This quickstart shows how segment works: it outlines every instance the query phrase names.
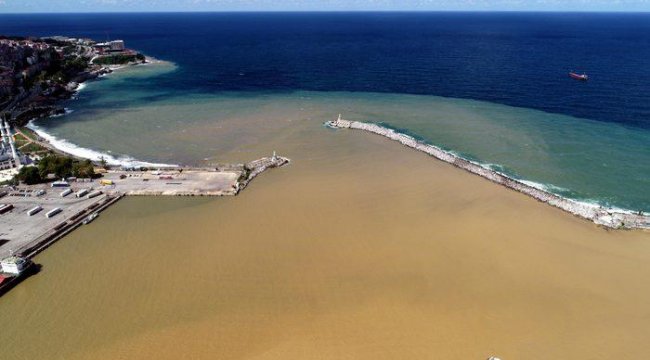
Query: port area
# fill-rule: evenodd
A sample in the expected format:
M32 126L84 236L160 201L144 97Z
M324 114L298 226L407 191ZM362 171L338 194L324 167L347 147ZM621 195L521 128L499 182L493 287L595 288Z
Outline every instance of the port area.
M103 210L106 206L118 200L121 195L103 193L89 198L88 195L79 197L74 194L84 190L88 191L93 187L93 183L80 182L71 184L69 188L51 188L48 184L43 184L26 187L17 187L7 192L0 200L0 204L10 204L14 208L0 215L0 260L12 255L18 255L29 258L36 254L51 243L77 226L88 216L92 213ZM61 193L70 188L74 192L62 197ZM46 215L56 209L61 209L59 212L48 217ZM29 215L31 210L33 214Z
M109 171L103 174L102 178L95 181L103 193L114 195L122 194L133 196L221 196L236 195L242 190L257 176L268 169L285 165L289 163L289 158L274 155L243 164L221 164L211 168L171 168L160 170L135 171L123 170Z
M104 185L98 184L104 192L111 193L119 192L128 195L157 196L161 195L180 196L212 196L235 195L238 190L238 180L241 175L240 171L221 171L194 169L178 169L180 170L153 171L110 171L103 176Z
M253 179L268 169L283 166L291 161L287 158L274 155L243 164L224 164L209 168L175 168L139 170L127 169L109 170L96 179L80 179L44 184L0 188L0 260L15 255L30 260L37 254L78 227L93 220L99 213L126 196L235 196L246 187ZM15 276L15 278L0 280L0 296L13 285L27 276Z

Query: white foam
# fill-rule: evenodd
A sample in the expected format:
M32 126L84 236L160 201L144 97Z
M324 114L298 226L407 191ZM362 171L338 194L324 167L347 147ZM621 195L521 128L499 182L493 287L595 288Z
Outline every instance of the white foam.
M507 187L520 192L556 207L604 226L615 228L625 227L630 228L650 228L650 214L644 213L638 214L629 210L602 205L592 200L582 200L572 199L558 194L555 192L568 192L568 190L557 186L520 179L505 174L493 169L498 165L487 163L480 163L465 158L450 151L443 150L434 145L424 143L420 141L414 141L411 137L373 123L365 123L338 119L340 120L327 122L327 125L336 128L346 128L362 130L377 134L399 142L406 146L426 153L436 158Z
M48 142L57 149L69 154L94 161L100 161L103 157L109 165L131 167L150 167L165 168L178 167L178 165L159 163L144 162L128 156L124 156L116 157L108 153L104 153L99 151L82 147L72 143L64 139L60 139L48 133L32 121L26 126Z

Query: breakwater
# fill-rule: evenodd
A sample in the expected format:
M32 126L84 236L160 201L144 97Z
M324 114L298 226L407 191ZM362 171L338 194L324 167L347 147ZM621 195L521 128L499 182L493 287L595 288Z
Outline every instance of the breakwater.
M591 221L606 228L617 229L625 228L630 229L650 229L650 215L645 213L634 213L581 202L559 196L543 189L537 188L498 172L444 150L436 146L422 142L410 136L382 126L377 124L345 120L340 117L336 120L326 122L325 125L332 128L357 129L380 135L414 149L425 153L457 167L534 198L539 201L543 202L577 216Z

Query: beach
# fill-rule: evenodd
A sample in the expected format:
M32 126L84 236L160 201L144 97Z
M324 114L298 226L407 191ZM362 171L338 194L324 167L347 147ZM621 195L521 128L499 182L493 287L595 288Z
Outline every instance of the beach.
M100 220L77 231L36 258L45 270L3 297L0 320L15 324L12 332L0 335L5 355L32 358L44 356L80 359L159 358L212 358L215 353L225 359L357 358L382 359L410 357L485 358L493 354L502 358L641 358L650 351L645 341L650 293L644 285L650 253L649 233L638 231L609 231L381 137L357 132L333 131L305 122L279 137L270 136L246 149L253 154L273 147L293 155L291 166L264 175L238 197L213 200L177 198L127 198L103 213ZM238 151L223 156L241 156Z

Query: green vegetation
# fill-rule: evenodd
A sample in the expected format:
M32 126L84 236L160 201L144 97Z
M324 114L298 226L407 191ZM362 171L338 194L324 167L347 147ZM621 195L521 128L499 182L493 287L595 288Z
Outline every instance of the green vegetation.
M76 74L83 71L87 68L89 59L84 57L76 57L74 58L70 58L64 60L61 66L62 71L66 74Z
M4 181L0 181L0 186L3 186L8 185L13 186L18 185L15 178L10 180Z
M43 181L39 173L39 169L35 167L31 166L27 166L20 169L19 173L16 175L16 179L21 181L28 185L38 184Z
M132 55L124 54L114 54L116 55L111 55L99 57L93 60L93 64L107 65L126 64L132 62L141 61L145 61L145 56L141 54Z
M110 167L107 162L104 156L100 156L100 165L103 169L108 170L110 169Z
M30 185L48 181L48 175L52 174L57 178L64 178L72 176L83 178L93 177L95 175L94 170L94 166L90 160L79 161L67 156L51 155L47 155L39 161L38 166L29 166L21 168L20 172L15 179Z
M87 70L89 61L89 58L83 57L70 56L60 60L53 60L50 67L46 71L41 73L35 80L42 82L48 80L60 83L66 83L70 81L80 73Z
M30 153L34 153L48 151L48 149L38 144L34 143L30 143L21 148L20 151L27 154Z
M15 145L17 148L21 148L21 147L29 142L30 141L19 134L18 134L14 136Z
M37 140L37 136L33 133L31 129L25 127L21 127L20 129L22 134L32 140Z

